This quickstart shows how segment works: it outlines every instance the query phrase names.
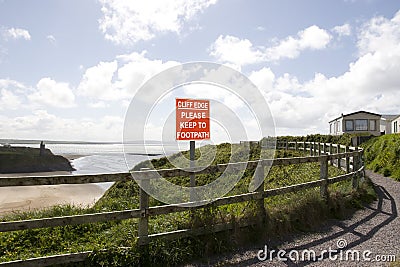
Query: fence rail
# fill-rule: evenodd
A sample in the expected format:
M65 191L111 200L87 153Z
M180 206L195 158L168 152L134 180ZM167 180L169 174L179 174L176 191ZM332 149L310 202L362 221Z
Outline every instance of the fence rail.
M255 169L259 163L263 166L281 166L314 162L320 162L320 179L314 181L292 185L274 189L264 190L264 181L256 191L238 195L222 197L214 200L210 203L210 199L203 203L215 207L230 204L258 200L259 207L264 208L264 199L273 196L291 193L310 188L320 187L321 196L327 198L328 185L341 181L351 179L353 188L357 188L360 180L364 178L364 165L362 159L363 149L328 143L302 142L278 142L276 148L298 150L311 153L308 157L281 158L270 160L262 160L215 165L204 169L198 168L134 171L132 174L144 182L154 179L154 171L164 177L170 177L194 174L212 173L224 171L228 165L235 165L241 167L254 168L261 177L265 178L263 167ZM205 206L184 207L187 203L149 207L149 197L145 191L140 188L139 209L88 214L16 221L0 222L0 232L42 228L129 219L134 218L139 218L138 233L139 245L146 245L152 240L162 238L171 239L227 230L237 226L242 227L257 223L256 221L241 222L241 226L230 223L216 225L206 228L186 229L169 232L148 234L148 218L153 216L203 208ZM48 177L12 177L0 179L0 187L69 184L80 184L106 182L127 181L132 179L131 173L121 173L72 176L68 175L60 175ZM44 266L70 262L83 261L91 252L85 252L66 254L0 263L0 266ZM346 171L344 175L328 178L328 163Z

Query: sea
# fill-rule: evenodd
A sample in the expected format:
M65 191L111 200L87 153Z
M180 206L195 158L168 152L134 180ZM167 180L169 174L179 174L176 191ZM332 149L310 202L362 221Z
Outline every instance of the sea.
M101 144L70 143L54 144L49 143L44 146L51 150L53 154L67 156L80 155L81 157L70 160L72 165L76 170L71 173L73 175L111 173L127 172L137 164L145 160L157 158L172 154L188 148L184 147L178 147L175 145L146 144L146 148L141 144L133 144L109 143ZM10 143L11 146L19 146L39 148L40 144L20 144L22 143L14 144ZM114 182L109 182L107 183L97 183L105 192Z

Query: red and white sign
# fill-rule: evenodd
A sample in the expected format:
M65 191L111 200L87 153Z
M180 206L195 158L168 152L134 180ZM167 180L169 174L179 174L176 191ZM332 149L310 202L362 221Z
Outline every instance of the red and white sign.
M209 100L188 99L176 98L176 140L201 140L210 139L210 121L209 117L210 113L210 104Z

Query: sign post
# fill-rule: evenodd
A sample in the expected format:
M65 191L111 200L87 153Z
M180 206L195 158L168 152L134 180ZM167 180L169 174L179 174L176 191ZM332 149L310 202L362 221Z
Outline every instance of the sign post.
M194 168L195 166L195 141L191 140L190 143L190 168ZM195 175L196 174L192 173L190 175L190 187L194 187L196 186Z
M180 98L176 98L176 140L190 140L190 168L195 168L195 140L205 140L210 139L210 121L209 117L210 113L210 105L209 100L192 99ZM190 174L190 187L195 187L196 185L195 176L194 172ZM194 198L191 192L190 197L192 201Z

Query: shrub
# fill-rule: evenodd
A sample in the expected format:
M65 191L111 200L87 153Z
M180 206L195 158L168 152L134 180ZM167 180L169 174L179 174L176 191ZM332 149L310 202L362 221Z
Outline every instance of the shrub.
M378 164L375 164L373 168L374 173L375 172L378 172L381 168L382 167Z
M385 177L389 177L391 175L391 171L387 168L384 168L383 170L383 174Z
M371 140L361 145L364 149L364 157L367 168L380 173L387 177L391 176L393 178L397 180L400 179L400 135L394 134L390 134L370 139Z

